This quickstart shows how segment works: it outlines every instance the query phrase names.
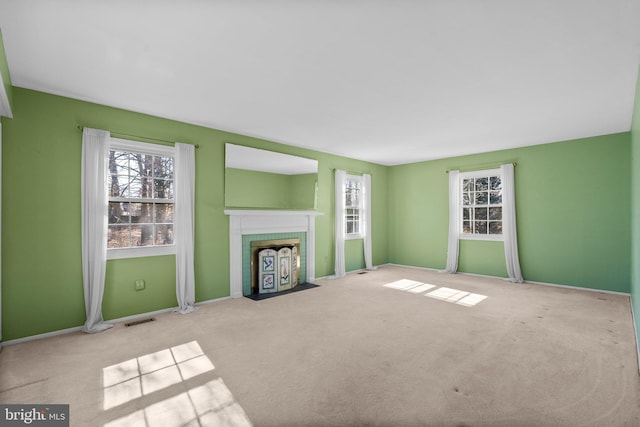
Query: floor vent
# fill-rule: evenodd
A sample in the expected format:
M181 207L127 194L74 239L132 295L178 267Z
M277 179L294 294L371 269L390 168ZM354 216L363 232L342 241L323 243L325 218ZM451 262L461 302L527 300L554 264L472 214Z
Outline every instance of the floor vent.
M147 319L142 319L126 323L125 322L125 327L129 327L138 325L146 323L155 321L155 318L145 318Z

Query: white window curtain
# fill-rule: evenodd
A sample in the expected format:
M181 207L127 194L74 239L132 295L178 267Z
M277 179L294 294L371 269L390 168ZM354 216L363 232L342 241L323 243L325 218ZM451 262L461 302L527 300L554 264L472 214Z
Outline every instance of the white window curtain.
M345 234L345 193L346 171L342 170L336 170L335 173L335 268L335 277L344 277L346 273L344 250Z
M517 243L516 222L514 176L514 167L512 163L501 165L503 194L502 198L503 208L503 231L506 266L507 272L511 281L517 283L521 283L524 281L520 267Z
M447 259L446 263L445 272L453 274L457 272L459 252L459 233L460 213L461 209L460 202L460 189L459 170L451 170L449 173L449 220L448 243Z
M365 206L364 219L365 223L364 234L364 250L365 268L368 270L376 270L376 268L373 264L372 258L371 213L371 196L372 192L371 181L371 174L363 174L364 179L363 194Z
M106 267L107 235L107 195L105 181L107 166L107 155L111 133L107 131L83 128L81 179L82 230L82 260L83 282L86 316L86 321L82 329L84 332L91 333L100 332L113 326L103 321L102 306Z
M195 171L195 147L190 144L175 143L176 150L174 171L175 185L175 203L174 232L176 244L176 292L178 304L177 313L186 314L197 310L195 303L194 243L194 215Z

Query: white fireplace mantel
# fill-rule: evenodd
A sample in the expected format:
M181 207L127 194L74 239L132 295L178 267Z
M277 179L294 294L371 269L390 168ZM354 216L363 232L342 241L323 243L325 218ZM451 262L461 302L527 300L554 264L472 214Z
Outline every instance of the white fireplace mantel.
M242 274L242 236L249 234L283 233L294 232L306 232L306 266L307 282L315 279L315 217L323 213L315 211L289 210L224 210L225 214L230 216L230 296L234 298L243 297L242 286L243 281Z

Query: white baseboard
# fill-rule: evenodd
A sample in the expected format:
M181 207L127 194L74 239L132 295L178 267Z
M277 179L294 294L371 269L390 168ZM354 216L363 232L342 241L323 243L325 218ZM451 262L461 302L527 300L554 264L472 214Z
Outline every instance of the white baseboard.
M196 306L200 305L204 305L213 303L220 302L227 300L234 299L230 296L226 296L228 297L222 297L214 299L202 301L200 302L196 302Z
M168 308L139 314L133 315L115 319L110 319L104 322L114 325L121 323L133 321L158 315L171 312L177 309L177 307Z
M583 287L571 285L565 285L534 281L526 280L522 283L514 283L514 285L531 284L546 286L556 287L602 293L612 294L617 295L630 296L631 293ZM494 279L503 280L512 283L508 278L502 277L470 273L458 272L454 274L470 276L483 277ZM440 272L443 270L431 268L397 264L391 263L387 263L386 265L411 268L432 271Z
M525 280L524 284L525 283L535 284L538 285L556 287L571 289L576 289L586 291L611 294L617 295L630 296L630 293L624 292L606 290L593 288L589 288L578 286L568 285L564 285L549 283Z
M82 330L82 326L74 327L25 337L7 341L0 342L0 349L4 346L12 345L45 338L76 332ZM115 324L132 321L157 315L171 312L176 310L178 306L164 309L114 319L110 319L104 322L111 324ZM231 297L223 297L215 299L202 301L195 304L196 306L203 305L226 300L231 299Z
M637 355L638 365L638 371L640 375L640 341L638 341L638 330L636 324L636 320L635 313L633 307L633 297L631 296L629 300L630 302L630 306L634 331L634 337L636 344Z
M377 270L379 266L375 266L374 265L371 269L363 268L358 269L346 272L346 275L355 274L357 274L363 272L375 271ZM336 277L334 273L333 275L329 275L315 278L314 280L333 280L338 278ZM388 264L381 264L380 266L385 265L390 265Z
M2 342L2 346L7 346L26 342L36 340L42 339L59 335L71 333L83 330L81 325L76 327L74 327L61 330L44 333L16 339Z
M416 266L399 264L393 263L386 263L379 266L393 266L410 268L414 269L431 271L438 272L442 270L433 268Z

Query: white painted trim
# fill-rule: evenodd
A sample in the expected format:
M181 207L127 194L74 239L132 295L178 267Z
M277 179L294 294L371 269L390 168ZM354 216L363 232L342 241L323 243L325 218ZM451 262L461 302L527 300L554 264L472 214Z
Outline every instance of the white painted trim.
M636 324L636 320L635 313L633 307L633 298L631 295L629 299L633 326L634 332L634 339L636 343L637 358L638 366L638 371L640 375L640 343L638 340L638 330Z
M458 233L458 240L465 240L488 241L499 241L504 242L504 236L502 233L501 235L463 233L463 217L462 213L464 208L484 207L483 206L471 205L464 205L462 201L463 187L463 180L473 178L481 178L485 177L498 176L503 180L503 174L501 168L489 169L464 172L459 172L458 190L457 191L459 199L459 211L460 209L459 222L457 225ZM485 207L491 207L488 203ZM500 204L501 208L504 205Z
M116 248L107 248L107 260L132 258L156 256L171 255L176 255L176 244L171 245L152 246L140 247Z
M300 232L306 232L306 278L309 282L315 280L315 217L323 214L317 211L301 210L225 210L224 214L229 215L229 236L230 294L231 298L238 298L243 296L242 287L242 236L250 234L262 234Z
M353 240L364 239L365 236L364 233L353 233L351 234L345 234L345 240Z
M8 96L4 87L3 77L0 75L0 116L5 116L9 118L13 118L12 112L10 106Z
M169 146L151 143L111 137L109 143L109 150L119 150L129 152L147 154L175 158L176 154L176 150L174 146ZM170 245L156 245L137 247L115 248L107 248L107 260L146 257L153 256L172 255L176 255L176 244ZM109 201L124 201L122 202L134 201L133 198L111 198L110 196ZM153 199L135 199L135 201L146 202L152 203L157 201ZM159 202L175 203L175 196L174 199L165 199Z
M457 272L453 274L470 276L483 277L502 280L520 286L524 284L533 284L538 285L571 289L594 292L611 294L615 295L630 296L629 293L582 287L578 286L557 284L525 280L523 283L512 283L509 278L503 277L461 272ZM406 265L392 263L382 264L384 265L388 265L433 271L446 273L443 270L431 268Z
M488 241L495 241L504 242L504 238L503 235L493 235L467 234L460 232L458 236L459 240L465 240Z
M413 266L394 263L386 263L379 266L381 267L387 265L392 266L403 267L415 269L432 271L437 272L443 272L444 270L426 267Z
M333 280L337 278L334 273L333 275L329 275L315 278L315 280Z
M281 216L297 215L314 216L320 216L324 214L318 211L310 210L275 210L277 209L269 210L254 210L232 209L223 210L226 215L235 216L275 216L273 215Z
M365 197L369 197L369 190L365 188L365 181L363 175L356 175L347 173L345 179L345 195L346 191L347 181L355 181L360 183L360 196L358 206L346 206L346 201L345 199L344 216L343 221L345 221L345 231L344 240L350 240L365 239L365 232L366 223L365 218L367 212L365 206ZM356 233L346 233L346 225L347 209L358 209L359 213L358 226L360 231Z
M541 282L525 280L522 284L527 283L545 286L556 287L570 289L576 289L586 291L618 295L626 296L630 296L630 293L615 291L605 290L601 289L589 288L577 286L556 284L550 283ZM508 281L510 279L504 279ZM520 283L516 285L521 285Z
M197 302L195 304L196 306L201 305L205 305L213 303L220 302L232 299L232 297L230 296L225 296L227 297L222 297L214 299Z
M74 327L56 331L49 332L41 334L25 337L3 342L3 345L7 346L22 343L51 337L80 331L82 330L82 326L77 326L79 327Z
M355 274L363 272L372 272L377 270L380 266L385 265L391 265L387 263L388 264L384 264L377 266L373 266L373 269L362 268L346 272L346 275ZM315 280L334 280L338 278L334 275L327 275L329 276L316 277Z
M74 327L45 333L21 338L8 341L1 343L3 345L12 345L37 340L51 337L75 332L83 330L81 326ZM114 319L109 319L106 323L115 325L116 324L122 323L148 317L173 312L179 308L177 306L168 308ZM231 299L231 296L197 302L196 305L204 305Z
M153 316L173 312L171 311L177 310L178 306L175 307L167 308L154 311L127 316L120 318L115 319L111 319L105 322L114 325L121 323L138 320L140 319L147 318Z
M0 120L0 243L2 239L2 214L1 216L2 208L2 124ZM2 260L1 243L0 245L0 351L2 351L2 345L3 347L2 338L2 276L2 267ZM0 84L2 83L1 81L2 79L0 77Z

